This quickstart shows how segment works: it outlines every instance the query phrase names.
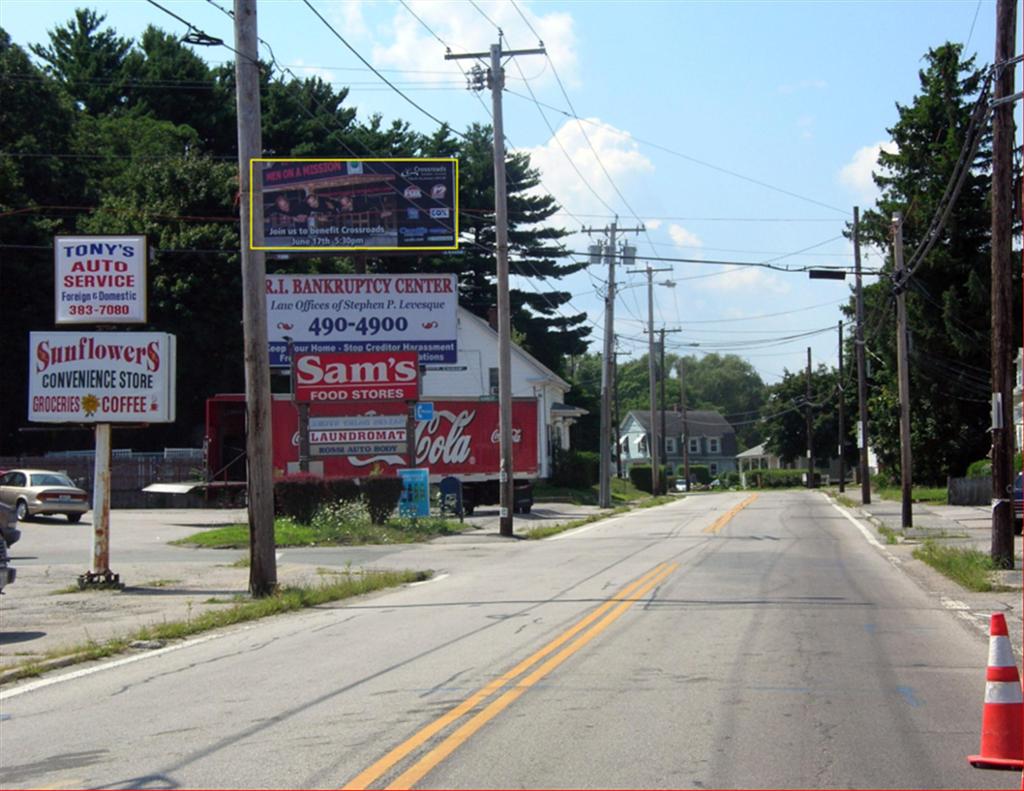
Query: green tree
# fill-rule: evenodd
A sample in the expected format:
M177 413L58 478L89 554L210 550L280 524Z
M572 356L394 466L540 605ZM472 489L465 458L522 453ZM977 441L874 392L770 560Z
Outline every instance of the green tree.
M60 82L68 93L85 111L95 114L105 114L123 106L126 102L125 61L132 44L131 40L120 37L111 29L99 30L106 17L91 10L78 8L72 21L49 31L49 46L31 45L30 50L47 64L47 71Z
M943 483L947 475L962 475L969 463L985 456L989 448L990 250L990 135L987 127L962 189L937 244L916 269L906 296L910 344L911 435L915 480L924 483ZM898 120L888 131L899 150L881 153L875 180L882 192L874 210L865 211L860 238L883 249L890 246L891 217L898 211L904 215L903 232L907 262L922 243L969 134L971 114L986 76L970 59L962 59L961 45L948 43L929 51L919 75L920 92L909 105L896 105ZM866 341L872 356L873 377L869 406L872 424L871 439L882 465L899 475L898 391L892 265L889 261L879 282L865 288ZM1020 346L1020 268L1015 269L1015 345Z
M789 463L807 458L806 408L808 403L806 371L790 372L786 369L782 381L770 387L766 407L767 417L763 423L767 449ZM837 370L820 365L811 372L810 404L812 416L812 439L815 464L819 468L827 464L828 460L835 457L838 445L838 412L839 398L845 392L847 415L854 415L855 397L854 388L847 386L840 391ZM857 456L853 434L854 420L847 418L843 443L846 461L852 464Z

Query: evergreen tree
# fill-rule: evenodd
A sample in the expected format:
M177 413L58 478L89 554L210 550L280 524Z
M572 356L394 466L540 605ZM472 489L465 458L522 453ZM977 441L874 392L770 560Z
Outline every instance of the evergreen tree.
M989 449L990 247L990 131L986 128L962 189L937 244L916 269L906 295L910 344L912 445L915 481L942 484L947 475L961 475L972 461L985 457ZM960 45L948 43L928 52L920 76L920 92L908 106L897 104L898 120L888 131L899 150L880 154L875 181L883 192L874 209L864 213L860 238L888 250L893 213L902 211L905 258L908 262L922 243L968 137L971 114L987 75L974 65L974 58L963 60ZM882 465L899 475L899 408L892 261L888 261L879 283L865 287L866 342L872 354L873 384L869 404L873 443ZM1020 346L1020 270L1015 271L1016 346Z

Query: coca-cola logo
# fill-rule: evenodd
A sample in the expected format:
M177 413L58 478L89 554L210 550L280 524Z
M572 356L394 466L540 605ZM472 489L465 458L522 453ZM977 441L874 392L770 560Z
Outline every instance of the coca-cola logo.
M465 409L458 413L446 410L435 410L432 420L419 422L415 432L416 454L416 463L433 465L439 462L446 464L457 464L475 461L470 456L472 448L472 435L464 432L472 423L476 415L476 410ZM449 423L446 433L441 428L442 419Z
M512 427L512 438L513 444L520 444L522 437L522 430L519 428ZM492 432L491 439L491 444L500 444L500 429L496 429Z

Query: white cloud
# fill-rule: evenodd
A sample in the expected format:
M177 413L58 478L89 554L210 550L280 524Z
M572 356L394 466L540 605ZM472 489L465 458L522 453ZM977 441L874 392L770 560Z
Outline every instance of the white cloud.
M670 237L677 246L683 248L699 248L703 246L703 241L694 233L676 224L671 224L668 230Z
M364 16L364 10L366 3L362 0L348 0L343 3L327 6L325 12L331 21L339 30L344 31L345 37L362 37L369 34L369 29Z
M302 58L296 58L294 63L290 68L298 77L303 78L319 77L323 82L328 83L336 82L337 77L331 70L316 66L305 66Z
M872 145L863 147L857 150L850 161L839 170L838 177L839 182L856 194L865 203L873 203L879 193L877 186L873 182L872 175L878 168L878 158L881 150L891 153L898 151L898 147L893 141L879 141Z
M800 131L800 138L803 140L809 140L813 138L813 130L815 122L814 116L808 115L802 115L797 119L796 124L797 127Z
M543 182L539 190L553 195L562 206L573 212L607 214L608 210L604 203L614 206L622 204L609 180L609 176L624 194L629 195L631 183L654 170L652 162L639 151L638 146L629 133L595 119L585 119L586 138L577 120L567 121L546 144L523 150L531 156L531 164L541 171Z
M448 81L454 78L462 80L462 70L468 71L475 63L468 60L444 61L445 47L438 38L451 48L453 53L486 52L497 39L496 24L505 34L505 49L537 47L537 38L510 3L478 2L486 17L472 10L461 0L409 0L408 5L423 24L399 4L392 18L375 29L376 39L390 43L373 45L372 59L376 66L421 72L411 78L434 82ZM570 14L562 12L536 13L524 2L518 6L543 41L549 57L564 82L569 86L578 85L578 69L574 20ZM510 88L522 88L520 70L535 85L554 79L543 55L519 60L506 66L506 81Z
M785 294L790 292L790 286L774 275L760 268L752 267L740 268L736 267L720 277L709 278L699 281L699 287L704 289L723 292L744 291L769 292L775 294Z
M802 91L809 90L824 90L828 85L826 81L821 79L804 79L797 82L779 85L777 88L778 93L789 95Z
M644 220L643 223L647 230L657 230L662 226L663 222L661 219L652 219L648 220Z

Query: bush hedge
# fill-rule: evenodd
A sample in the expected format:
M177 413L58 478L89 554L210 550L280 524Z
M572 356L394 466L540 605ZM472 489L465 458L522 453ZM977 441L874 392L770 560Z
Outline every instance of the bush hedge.
M600 469L600 457L598 453L584 451L571 450L557 452L555 471L550 482L556 486L578 489L586 489L597 483L599 479Z
M749 471L746 476L748 486L754 488L778 488L797 487L805 485L804 480L805 470L797 469L764 469Z
M366 505L372 523L376 525L384 525L397 508L403 487L403 481L397 478L374 477L362 480L360 487L363 499Z
M650 465L636 465L629 468L629 477L634 486L638 489L649 493L653 493L652 475L652 469ZM663 466L660 479L661 489L661 495L667 491L668 480L671 475L671 468Z
M358 500L360 495L358 486L354 480L336 478L332 479L318 477L307 473L289 475L274 481L274 492L275 514L281 516L287 516L303 524L309 524L317 510L324 503Z

